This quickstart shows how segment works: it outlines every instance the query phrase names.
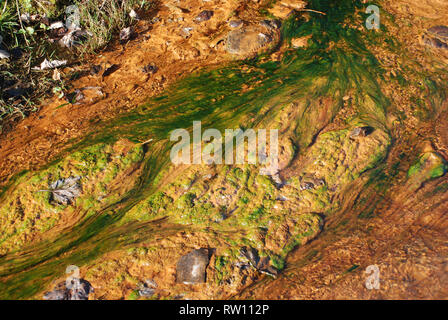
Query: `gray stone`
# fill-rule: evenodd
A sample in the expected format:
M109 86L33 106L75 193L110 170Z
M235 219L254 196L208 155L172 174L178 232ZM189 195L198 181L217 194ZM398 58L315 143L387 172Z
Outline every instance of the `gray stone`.
M65 290L52 290L54 291L46 292L43 297L46 300L68 300L67 297L67 291Z
M203 10L194 20L197 22L203 22L211 19L211 18L214 14L214 12L210 10Z
M145 297L149 297L153 296L157 287L157 285L153 280L149 279L148 278L145 282L140 284L138 288L138 292L140 296Z
M83 279L76 279L72 280L72 285L70 290L69 288L69 294L68 292L69 299L67 300L88 300L88 297L90 293L94 291L93 288L89 282Z
M366 126L362 127L358 127L354 129L353 130L350 134L350 139L355 139L360 137L364 137L368 135L373 132L373 128Z
M209 262L209 249L204 248L194 250L180 258L177 264L177 283L192 284L204 283L206 280L206 268Z
M423 42L424 44L435 48L442 49L448 49L448 27L446 26L434 26L427 30L427 32L423 37Z
M65 281L61 282L57 285L53 291L46 292L43 297L46 300L88 300L89 294L95 291L89 282L83 279L77 279L75 278L70 281L68 288Z
M243 23L243 21L241 20L232 20L229 22L229 26L232 28L236 28L240 27Z

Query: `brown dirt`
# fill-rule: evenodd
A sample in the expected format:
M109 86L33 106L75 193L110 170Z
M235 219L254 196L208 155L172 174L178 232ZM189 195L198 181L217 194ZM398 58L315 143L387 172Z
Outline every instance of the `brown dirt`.
M101 65L102 71L96 76L88 75L69 83L75 89L100 87L104 97L94 97L93 103L88 103L91 96L87 96L85 102L77 105L64 105L67 101L53 97L43 102L39 112L20 122L14 130L1 136L0 151L1 166L0 171L0 185L5 183L13 174L26 169L36 169L67 147L67 141L82 136L95 128L95 123L114 118L119 112L124 112L144 103L150 97L157 95L172 83L202 68L215 66L236 59L225 51L222 40L230 29L226 21L237 16L250 23L261 19L257 10L260 4L247 5L235 0L222 2L194 0L182 2L183 11L176 7L174 1L166 1L159 5L155 15L160 18L160 22L152 24L142 20L136 28L138 38L123 45L115 44L88 62L90 66ZM192 20L203 10L213 10L215 15L209 20L198 24ZM90 71L90 67L84 66L63 69L62 74L68 74L77 71ZM159 69L155 74L143 73L142 68L152 63ZM182 27L194 27L190 37L185 40L181 33ZM104 70L114 65L119 68L108 76L102 77ZM183 17L183 21L177 22L168 21Z

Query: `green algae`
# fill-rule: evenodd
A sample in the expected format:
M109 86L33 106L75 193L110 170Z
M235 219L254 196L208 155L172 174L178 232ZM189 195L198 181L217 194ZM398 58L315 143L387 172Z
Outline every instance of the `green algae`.
M177 128L191 128L193 121L202 120L202 127L212 127L221 130L238 127L252 118L254 127L269 123L268 119L275 119L285 105L299 101L303 107L302 116L296 119L295 139L300 151L311 145L315 136L323 126L312 111L320 107L315 101L320 97L327 97L333 101L329 107L329 120L342 108L342 98L349 92L355 92L354 99L357 106L356 117L383 133L378 144L372 145L368 152L374 156L365 162L348 169L338 165L333 171L323 167L316 169L310 166L310 173L321 172L326 184L316 189L299 192L300 181L296 180L294 189L289 191L289 196L301 195L308 202L308 210L318 212L331 211L329 190L348 184L364 172L373 168L385 158L389 141L386 131L386 112L390 103L381 90L379 82L383 72L376 58L367 48L366 44L394 47L394 39L384 39L384 33L367 33L350 26L364 21L366 15L358 11L363 8L361 2L348 0L336 1L313 0L308 2L310 8L326 12L327 16L313 15L309 22L294 16L283 24L282 33L286 41L294 37L312 35L307 48L288 50L280 62L265 61L266 55L213 70L194 74L172 87L163 95L111 122L102 124L80 142L75 144L44 170L52 170L53 166L59 166L54 176L67 174L61 165L66 155L74 154L74 159L87 165L79 165L72 170L85 174L86 168L105 169L108 162L99 146L106 147L123 138L138 143L154 139L145 148L146 157L143 164L142 172L132 189L95 210L94 198L89 197L77 204L90 213L86 220L73 228L69 233L56 238L48 249L43 246L27 249L36 256L25 261L12 256L0 259L0 277L15 276L0 285L0 296L5 298L29 296L39 291L47 280L61 273L67 263L85 264L111 249L143 241L140 230L166 235L179 229L154 230L152 220L161 216L171 216L185 228L192 224L204 228L212 225L218 231L240 226L247 232L233 240L236 247L245 244L260 248L264 245L257 237L270 221L281 223L285 212L273 210L279 191L270 179L254 174L254 168L223 168L229 186L235 191L239 186L235 200L238 207L227 219L222 221L223 207L199 202L205 186L197 184L195 175L176 180L173 187L188 188L188 192L179 197L160 186L169 163L168 155L172 144L168 139L170 131ZM286 254L306 238L318 232L322 221L317 214L298 215L298 227L282 252L268 252L275 267L282 270ZM346 137L349 130L324 133L319 137L323 142L311 147L311 158L323 159L329 163L337 163L335 149L342 148L355 159L351 143ZM115 164L105 177L106 184L112 181L121 168ZM142 160L143 154L141 150L121 164L124 166ZM251 88L243 93L240 89L243 84ZM104 185L97 187L103 192L108 189ZM58 258L63 253L69 253L67 258ZM23 172L16 180L27 176ZM403 84L403 79L398 77L396 81ZM91 150L79 154L77 150ZM1 193L7 195L6 187Z
M408 175L409 177L420 174L424 174L424 181L431 179L437 178L443 176L447 172L448 166L445 160L440 156L434 153L429 152L422 155L418 158L417 162L410 167L408 171Z

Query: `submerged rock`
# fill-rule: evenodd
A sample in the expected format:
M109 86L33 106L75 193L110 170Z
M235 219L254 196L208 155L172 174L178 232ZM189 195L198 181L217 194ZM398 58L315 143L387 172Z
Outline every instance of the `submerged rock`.
M268 257L262 257L261 259L257 251L257 250L251 247L244 247L240 249L240 254L243 258L247 259L248 263L257 270L262 273L264 273L274 277L278 275L278 270L272 266L270 264L270 258Z
M373 132L373 128L372 128L368 126L363 126L365 127L358 127L354 129L353 130L350 134L350 139L355 139L359 137L364 137L368 135Z
M180 258L177 264L177 283L192 284L204 283L206 280L206 268L209 262L209 249L204 248L194 250Z
M248 55L254 53L272 43L274 39L273 35L265 28L261 27L249 26L251 27L245 27L233 30L228 34L226 42L226 49L229 53L239 55Z
M150 74L154 74L158 70L157 66L153 63L149 63L149 64L145 66L142 68L142 72Z
M243 22L242 20L232 20L230 21L229 22L229 26L232 28L237 28L241 26L242 26Z
M149 297L153 296L157 287L157 284L152 280L148 279L143 283L140 284L138 288L138 294L143 297Z
M197 22L203 22L211 19L211 18L214 14L214 12L210 10L204 10L197 16L196 16L194 20Z
M66 281L62 282L57 285L53 291L46 292L43 297L46 300L88 300L89 294L94 292L93 288L89 282L83 279L72 279L71 284L70 282L68 288Z
M96 75L100 72L102 68L101 65L93 65L90 70L90 75Z
M269 29L279 29L281 26L281 22L277 20L266 20L268 19L260 21L260 25L265 27Z
M433 26L435 27L431 27L423 37L423 42L424 44L435 48L442 49L448 49L448 27L446 26Z

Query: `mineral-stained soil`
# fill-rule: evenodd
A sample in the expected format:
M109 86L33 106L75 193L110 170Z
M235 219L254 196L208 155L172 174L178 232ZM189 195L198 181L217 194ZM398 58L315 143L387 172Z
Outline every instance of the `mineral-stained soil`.
M14 130L0 137L0 177L4 190L0 199L0 297L41 299L65 280L67 265L79 265L81 277L94 288L88 299L446 299L448 295L448 192L447 51L422 40L432 27L447 24L448 8L444 0L381 1L383 30L369 31L364 27L364 7L348 10L361 1L343 1L349 17L338 21L342 29L329 24L311 24L335 13L335 6L316 0L308 3L289 1L191 1L161 1L150 22L140 21L137 38L123 45L116 44L87 64L65 69L64 73L85 71L89 74L71 82L71 86L86 95L73 105L56 98L47 100L36 115L22 121ZM279 130L279 167L273 176L260 175L259 165L171 165L163 156L168 139L157 134L186 115L188 126L195 118L190 113L223 128L271 127ZM70 203L59 204L52 196L56 182L79 176L80 189ZM380 272L378 289L368 289L369 265ZM197 106L188 104L188 90L194 91ZM213 88L214 92L203 92L200 88ZM237 70L224 67L237 63ZM315 30L324 25L330 30Z

